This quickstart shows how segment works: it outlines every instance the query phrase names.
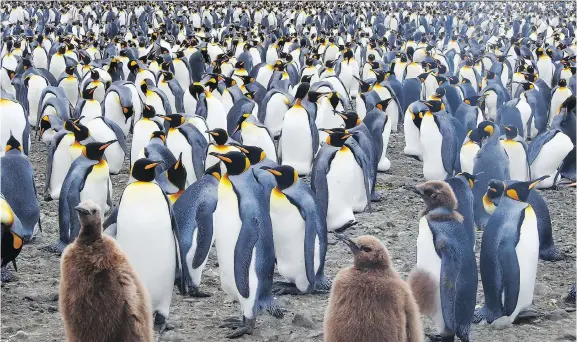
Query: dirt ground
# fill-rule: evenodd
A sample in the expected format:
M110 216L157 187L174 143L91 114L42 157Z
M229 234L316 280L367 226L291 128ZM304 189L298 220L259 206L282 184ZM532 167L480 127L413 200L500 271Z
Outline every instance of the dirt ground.
M58 235L57 201L41 202L41 217L44 230L31 244L25 245L18 259L18 271L13 282L2 285L1 302L1 341L65 341L63 325L58 309L59 257L42 250L41 247L54 243ZM576 202L574 189L565 188L560 190L541 191L549 206L553 223L555 242L559 250L566 255L566 259L555 263L539 261L535 298L535 307L545 315L529 324L514 325L503 330L496 330L486 325L472 326L471 341L576 341L575 310L566 309L563 299L576 278L575 267ZM418 214L423 205L421 199L403 187L415 185L423 181L421 163L401 154L404 145L401 132L390 140L389 151L392 167L388 172L379 174L377 186L382 195L382 202L374 203L372 212L358 214L358 224L346 231L353 236L368 234L375 235L388 247L396 268L405 278L416 262L416 242L418 230ZM164 333L160 340L169 341L224 341L227 330L219 327L224 318L240 314L238 305L225 297L220 289L216 257L213 251L204 274L202 289L213 294L210 298L184 298L175 290L168 322L173 329ZM285 296L277 299L287 312L283 319L278 320L264 312L259 316L254 334L240 338L246 341L319 341L323 340L322 323L328 295L303 295L299 296ZM343 244L336 244L333 236L329 233L329 246L326 263L326 274L333 279L339 269L351 264L352 255ZM34 141L31 150L31 159L35 168L37 188L43 189L47 147L41 143ZM117 203L129 174L126 165L122 173L113 177L115 203ZM482 285L479 278L478 305L483 303ZM431 322L423 318L426 332L431 333ZM477 257L479 252L481 232L477 232Z

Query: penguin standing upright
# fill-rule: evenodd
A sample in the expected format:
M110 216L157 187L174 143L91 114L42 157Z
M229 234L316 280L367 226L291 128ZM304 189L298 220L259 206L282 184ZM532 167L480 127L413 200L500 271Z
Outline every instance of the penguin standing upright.
M556 185L560 181L559 173L559 169L567 155L572 151L575 146L568 135L564 134L559 128L554 128L536 137L528 147L528 162L530 166L530 173L531 179L535 180L545 176L549 176L549 178L543 180L535 185L536 188L548 188Z
M102 117L97 117L90 121L86 126L90 132L91 138L92 136L96 142L105 142L113 140L118 141L105 149L105 158L109 165L109 170L111 174L118 174L122 167L125 158L128 153L128 147L127 147L123 132L119 126L110 119L100 116Z
M214 164L219 163L219 159L213 156L211 153L214 152L222 154L225 154L231 151L238 151L238 148L232 145L231 146L232 139L230 139L226 131L226 130L219 128L207 131L211 138L214 143L210 143L206 151L205 170L213 166Z
M9 203L5 200L3 195L0 195L0 205L1 237L1 283L12 281L13 277L12 273L7 267L8 263L12 263L15 271L17 271L16 260L17 256L20 254L23 244L23 240L22 236L26 234L18 217L11 208Z
M280 318L284 315L273 297L271 292L275 259L273 246L274 246L269 209L263 206L265 195L251 172L246 172L250 166L248 158L241 152L233 151L223 155L216 153L212 154L224 163L228 172L221 178L218 187L218 201L213 217L213 223L222 289L228 294L239 301L243 316L242 321L233 322L226 324L235 329L228 337L237 337L254 332L256 321L256 316L261 309L265 309L275 317Z
M508 155L509 161L510 178L513 180L524 181L530 180L530 172L528 161L527 145L524 140L520 137L518 127L507 125L504 126L505 132L505 138L499 141Z
M553 118L561 112L562 105L566 99L573 95L571 89L567 87L567 82L564 78L558 81L558 86L552 89L551 101L549 111L549 125L551 125Z
M61 74L65 71L66 67L66 63L64 55L66 51L66 47L62 44L58 49L56 53L51 56L49 62L48 71L56 78L60 77Z
M309 293L316 291L329 291L331 282L324 276L324 266L327 249L327 235L326 222L321 213L314 194L306 184L298 178L298 173L290 166L282 165L274 168L262 167L267 171L274 175L277 184L270 194L270 213L272 224L276 261L280 275L284 277L287 282L274 283L273 292L279 294Z
M423 314L430 316L434 322L437 332L443 340L448 337L451 341L456 333L461 341L467 341L475 308L478 278L476 261L474 251L469 244L461 243L470 239L470 233L463 225L463 218L457 211L457 201L452 189L445 181L429 181L416 187L414 191L422 197L426 205L419 222L419 234L417 240L417 262L416 269L411 272L408 281L414 293L421 294L415 296ZM423 287L433 296L423 296Z
M79 119L79 123L85 125L93 119L97 117L102 116L102 107L100 103L94 99L94 93L96 88L85 88L82 92L82 98L78 100L75 110L74 117Z
M530 191L541 180L525 182L517 182L507 186L497 208L488 221L483 234L480 256L480 271L485 297L485 303L483 307L475 312L475 322L486 321L490 324L496 321L511 324L520 312L532 304L539 253L539 236L537 226L537 218L534 210L527 202Z
M79 94L79 82L78 78L74 75L75 67L73 66L67 66L65 70L65 74L61 75L57 85L63 89L64 89L67 98L73 108L76 106L78 100Z
M152 136L153 132L163 130L163 126L159 122L155 120L156 114L155 108L149 105L145 105L142 114L142 118L134 124L130 157L130 166L132 167L135 161L139 159L139 155L144 147L147 145Z
M134 162L130 175L137 180L125 188L118 206L116 239L148 291L154 316L155 329L161 332L166 328L166 320L169 314L176 270L180 271L178 248L180 234L171 204L169 200L158 184L153 181L155 177L155 167L159 164L145 157ZM184 293L182 273L180 276L181 281L180 290Z
M43 90L50 84L45 77L32 73L28 73L24 78L24 84L27 89L26 93L26 97L23 104L28 111L28 119L30 126L35 127L37 126L37 117L40 104L41 95Z

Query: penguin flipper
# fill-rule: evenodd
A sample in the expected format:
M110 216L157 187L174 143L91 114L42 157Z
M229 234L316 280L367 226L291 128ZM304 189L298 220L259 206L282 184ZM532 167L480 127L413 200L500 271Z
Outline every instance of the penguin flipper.
M103 116L102 117L103 122L115 133L118 142L123 151L124 151L125 155L129 155L129 151L125 140L124 134L121 128L113 121Z
M43 195L45 199L50 198L50 194L49 192L53 160L54 154L59 144L62 139L68 132L64 130L60 130L62 131L57 132L55 136L52 139L48 152L47 159L47 163L45 176L45 180L44 193Z
M520 270L514 244L504 244L502 249L498 256L499 263L501 264L501 270L505 271L502 277L503 282L502 287L502 292L504 296L504 300L502 304L503 311L503 315L510 316L514 311L517 304L519 294L520 282ZM519 229L524 219L524 211L523 211L519 220Z
M243 222L234 251L234 272L236 287L242 297L249 298L250 294L249 273L250 265L252 261L253 251L257 243L258 235L255 229L259 228L246 227L248 222L243 221ZM247 221L254 221L247 218Z
M193 269L199 268L208 256L211 246L213 234L213 214L216 208L216 196L212 202L202 205L196 216L196 222L198 231L197 234L197 247L192 262Z
M184 135L189 143L192 147L192 159L195 174L197 179L201 179L204 172L204 167L206 156L206 151L208 147L208 143L200 131L191 123L187 123L179 128L180 132Z
M180 280L178 285L180 293L183 295L186 293L185 284L185 280L183 275L183 271L184 265L185 260L182 260L179 254L179 248L181 240L180 232L176 218L174 214L173 207L170 200L163 190L163 195L166 201L169 211L171 221L171 225L174 236L175 241L175 254L177 269L178 274L174 278Z

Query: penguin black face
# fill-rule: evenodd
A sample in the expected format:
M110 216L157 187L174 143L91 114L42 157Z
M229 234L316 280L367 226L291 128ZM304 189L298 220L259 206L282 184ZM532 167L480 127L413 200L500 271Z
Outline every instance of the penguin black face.
M87 88L83 90L82 95L83 98L88 100L92 100L94 95L94 93L97 87L92 87L94 88Z
M173 79L174 77L174 76L171 72L163 71L162 73L164 77L165 82L166 81L169 81Z
M461 176L465 178L465 179L468 183L469 187L472 189L474 185L475 180L475 176L472 175L466 172L461 172L457 174L457 176Z
M487 138L493 136L495 132L495 125L493 122L489 121L483 121L478 125L477 130L481 139Z
M485 195L491 202L494 202L494 200L500 198L502 195L504 191L505 187L504 181L498 180L493 179L489 181L487 191Z
M70 75L71 76L73 75L75 68L76 67L71 66L67 66L65 69L66 74Z
M424 201L428 211L438 208L449 208L453 210L457 208L457 202L453 191L449 184L443 181L428 181L415 187L413 191L421 196Z
M220 181L222 175L221 172L221 162L219 161L212 166L205 170L204 174L207 175L211 175L219 181Z
M465 99L464 102L464 103L469 105L472 106L481 106L481 105L484 100L484 98L485 97L476 95Z
M182 162L182 152L181 152L178 159L176 163L170 166L167 171L167 177L169 181L173 184L181 191L185 189L186 185L187 176L187 172Z
M91 69L91 76L90 76L93 81L97 81L100 77L99 73L98 71L93 69L92 71Z
M201 84L194 82L196 83L192 83L189 87L189 92L197 101L199 95L204 92L204 88Z
M519 131L517 127L512 125L506 125L504 126L505 134L506 138L509 140L513 139L518 135Z
M430 112L433 113L440 112L438 111L444 110L444 104L439 100L430 100L423 103L428 107Z
M225 129L220 128L215 129L206 131L212 138L216 144L221 146L226 144L228 140L228 134Z
M144 118L152 119L156 114L155 108L153 106L149 105L145 105L143 108L142 115Z
M266 153L260 148L255 146L241 145L235 145L238 149L246 155L251 165L255 165L257 164L266 158Z
M182 115L178 114L172 114L170 115L160 116L164 119L169 122L170 126L170 128L176 128L180 126L185 123L185 119Z
M226 167L227 170L227 174L232 175L237 175L241 174L247 170L250 166L250 162L246 155L241 152L237 151L232 151L225 154L222 154L214 152L210 152L210 155L214 156L222 161Z
M17 139L15 139L12 133L6 143L5 153L6 152L13 150L18 150L22 152L23 151L22 147L20 143Z
M494 72L490 71L488 71L486 75L486 76L488 80L490 79L494 79L496 75Z
M438 98L441 98L446 95L446 90L443 88L437 88L434 95ZM442 80L441 82L443 82Z
M524 90L527 91L531 89L533 89L533 87L534 87L532 83L528 82L522 82L521 85Z
M561 108L565 108L567 111L568 112L573 111L576 107L576 99L575 95L571 95L562 103Z
M154 161L147 158L141 158L136 161L133 166L131 172L132 177L138 181L149 182L153 181L155 177L155 169L159 163L159 162Z
M281 191L288 188L299 180L298 174L294 168L290 166L286 165L281 165L274 168L264 167L260 167L263 169L273 174L277 183L277 188Z
M79 142L84 140L90 136L90 134L89 129L85 126L74 121L69 120L68 122L71 124L72 128L72 130L71 130L74 135L75 141Z
M157 138L161 140L162 140L163 144L166 140L166 137L165 132L161 131L153 131L151 135L150 140Z
M343 113L342 112L337 114L344 120L346 129L350 129L357 126L361 124L361 121L357 113L353 112L349 112Z
M353 135L345 131L341 131L325 130L325 132L329 133L328 137L326 139L326 143L332 146L337 147L343 147L344 144L348 138L352 136Z
M128 62L128 66L129 70L134 72L138 70L139 69L138 62L136 60L132 60Z
M103 156L106 149L108 147L117 141L118 140L110 140L112 141L104 142L105 143L99 142L91 142L89 143L84 146L82 154L87 158L91 160L99 161Z
M383 100L379 102L375 105L375 107L382 111L387 111L385 110L389 107L388 106L393 99L394 98L390 98Z
M142 93L146 95L146 94L148 90L148 86L146 82L144 81L142 81L140 85L140 90L141 88Z
M561 87L566 87L567 85L567 81L563 78L561 78L558 83L558 86Z
M516 182L505 187L504 191L504 195L514 200L522 202L526 202L529 196L530 192L534 187L537 184L550 176L543 176L533 181L521 182Z
M302 100L307 94L309 90L310 86L310 84L308 83L301 83L298 87L295 95L295 99L299 99Z
M62 55L66 52L66 48L63 44L62 46L60 46L58 50L58 54Z
M42 137L44 132L49 129L51 128L51 124L50 119L48 115L44 115L41 120L40 123L40 132L38 140L41 140Z

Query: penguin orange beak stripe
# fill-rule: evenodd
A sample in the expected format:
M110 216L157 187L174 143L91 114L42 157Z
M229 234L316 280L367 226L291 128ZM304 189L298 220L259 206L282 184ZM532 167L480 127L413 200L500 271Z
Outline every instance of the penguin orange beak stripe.
M227 163L232 163L232 160L229 158L222 155L218 154L214 152L212 152L209 154Z
M352 136L352 134L345 134L341 139L345 140L346 139Z
M240 146L236 146L240 151L246 154L250 153L249 152L248 150Z
M265 170L276 176L281 176L282 174L282 173L273 169L267 169Z
M152 163L145 166L146 171L147 170L155 167L160 163L156 162L154 163Z

